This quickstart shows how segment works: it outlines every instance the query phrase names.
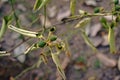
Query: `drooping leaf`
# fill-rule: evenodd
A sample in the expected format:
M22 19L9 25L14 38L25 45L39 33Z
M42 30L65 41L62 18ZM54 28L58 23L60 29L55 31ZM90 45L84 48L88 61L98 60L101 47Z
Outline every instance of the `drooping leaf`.
M75 13L76 1L77 0L70 0L70 6L71 14L74 15Z
M85 18L81 20L80 20L75 27L76 28L84 28L89 22L90 24L91 19L89 18Z
M34 11L39 10L48 3L49 0L36 0L36 2L35 2L33 10L36 10Z
M26 36L33 37L34 37L38 38L36 37L41 38L42 36L43 35L37 36L38 32L35 32L22 29L16 27L12 25L9 25L8 28L17 32Z
M86 33L84 32L86 31L81 30L82 34L83 37L87 45L89 45L94 51L98 51L97 50L93 44L89 39Z
M114 29L110 27L109 28L108 40L110 47L110 51L111 53L115 53L116 52L115 39Z
M66 80L66 76L65 75L64 70L63 70L58 57L58 53L51 53L52 58L56 66L59 73L64 80Z
M2 25L0 32L0 40L2 37L5 33L7 29L7 25L11 22L12 18L11 14L10 16L6 16L3 18Z

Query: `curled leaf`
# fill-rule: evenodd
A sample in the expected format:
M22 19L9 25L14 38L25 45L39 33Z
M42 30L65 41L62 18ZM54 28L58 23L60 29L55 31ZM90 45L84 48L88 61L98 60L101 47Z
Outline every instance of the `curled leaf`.
M111 53L115 53L116 51L115 40L114 29L110 27L109 28L108 40L110 47L110 51Z
M73 16L75 13L76 0L70 0L70 9Z
M80 20L75 27L76 28L80 28L78 27L82 28L85 27L89 22L90 24L90 20L92 19L88 18L83 18L85 19Z
M12 25L9 25L8 28L17 32L26 36L32 37L36 37L41 38L42 36L43 35L37 36L38 32L35 32L22 29L16 27Z
M6 56L10 56L10 53L9 53L5 51L0 51L0 57L3 56L1 57Z
M51 53L52 58L56 66L59 73L64 80L66 80L66 76L65 75L64 70L63 70L58 57L58 53Z

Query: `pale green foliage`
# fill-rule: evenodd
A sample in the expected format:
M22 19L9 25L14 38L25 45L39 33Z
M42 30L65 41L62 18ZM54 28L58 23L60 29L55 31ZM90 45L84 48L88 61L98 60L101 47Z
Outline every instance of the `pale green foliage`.
M76 0L70 0L70 6L71 14L74 15L75 13L75 9L76 11L75 7L76 9Z
M34 11L39 10L43 7L49 2L47 1L51 1L49 0L36 0L33 10L36 10Z
M114 29L110 27L109 26L109 30L108 39L110 47L110 51L111 53L115 53L116 52L115 39Z

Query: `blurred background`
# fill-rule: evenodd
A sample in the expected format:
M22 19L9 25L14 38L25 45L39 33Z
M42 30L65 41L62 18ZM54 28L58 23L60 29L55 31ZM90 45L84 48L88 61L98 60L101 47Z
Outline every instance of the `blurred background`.
M67 39L69 46L71 55L73 55L69 58L63 53L60 54L60 58L63 69L64 68L67 79L68 80L120 80L120 72L118 66L120 50L120 26L118 25L115 29L115 35L117 50L117 54L111 54L109 51L109 45L107 39L108 33L102 26L100 22L100 17L93 17L90 23L86 24L86 31L88 36L95 46L100 52L101 53L100 55L96 55L94 51L87 45L83 39L79 29L75 29L74 27L78 21L72 21L72 22L59 25L56 26L56 30L55 34L59 36L62 39ZM21 55L17 57L7 56L9 57L0 57L0 80L13 80L13 77L17 76L19 74L24 70L36 63L39 57L38 57L41 51L40 49L33 51L26 55ZM15 0L14 7L13 5L16 15L18 16L21 28L23 28L27 30L35 31L39 31L42 27L44 23L43 21L44 19L44 14L43 9L38 13L37 13L33 11L33 7L35 2L35 0ZM38 40L32 38L28 40L25 40L29 38L25 36L23 40L23 38L20 34L8 29L2 40L0 42L0 50L2 51L6 50L7 51L11 51L12 55L16 56L22 53L31 45ZM70 0L51 0L47 6L47 14L46 27L48 27L57 23L61 22L61 20L70 16L71 15L70 8ZM51 58L49 57L48 56L49 63L47 64L42 63L39 68L28 71L24 74L19 77L18 80L63 80L58 76L55 64L53 63ZM75 14L79 14L79 10L83 10L90 13L93 13L95 7L103 7L106 11L110 11L112 8L111 4L111 0L75 0L77 1L76 10ZM9 0L0 0L0 27L2 24L2 18L6 15L10 14L11 10L11 6L8 1ZM105 16L105 17L109 22L112 21L112 16ZM113 65L108 63L112 61Z

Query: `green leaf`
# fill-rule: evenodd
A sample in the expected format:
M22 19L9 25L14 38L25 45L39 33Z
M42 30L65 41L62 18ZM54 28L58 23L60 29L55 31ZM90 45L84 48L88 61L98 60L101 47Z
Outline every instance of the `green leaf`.
M64 80L66 80L66 76L65 75L64 70L63 70L58 57L58 53L51 53L52 58L56 66L59 73Z
M49 0L36 0L36 2L35 2L33 10L36 10L34 11L39 10L48 3Z
M82 28L86 27L87 24L90 23L91 19L89 18L85 18L81 20L80 20L75 27L76 28L80 28L78 27Z
M77 0L70 0L70 9L73 16L75 13L76 1Z
M108 40L110 47L110 51L111 53L115 53L116 52L115 39L114 29L110 27L109 28Z
M88 44L94 51L98 51L97 50L93 44L89 39L87 35L84 30L81 30L82 34L83 37L87 45Z
M108 29L109 28L108 24L109 25L107 21L103 16L100 20L100 21L102 25L105 29Z
M8 27L7 26L11 21L12 20L12 16L11 15L9 16L5 16L2 21L2 26L0 32L0 40L2 37L5 33Z

